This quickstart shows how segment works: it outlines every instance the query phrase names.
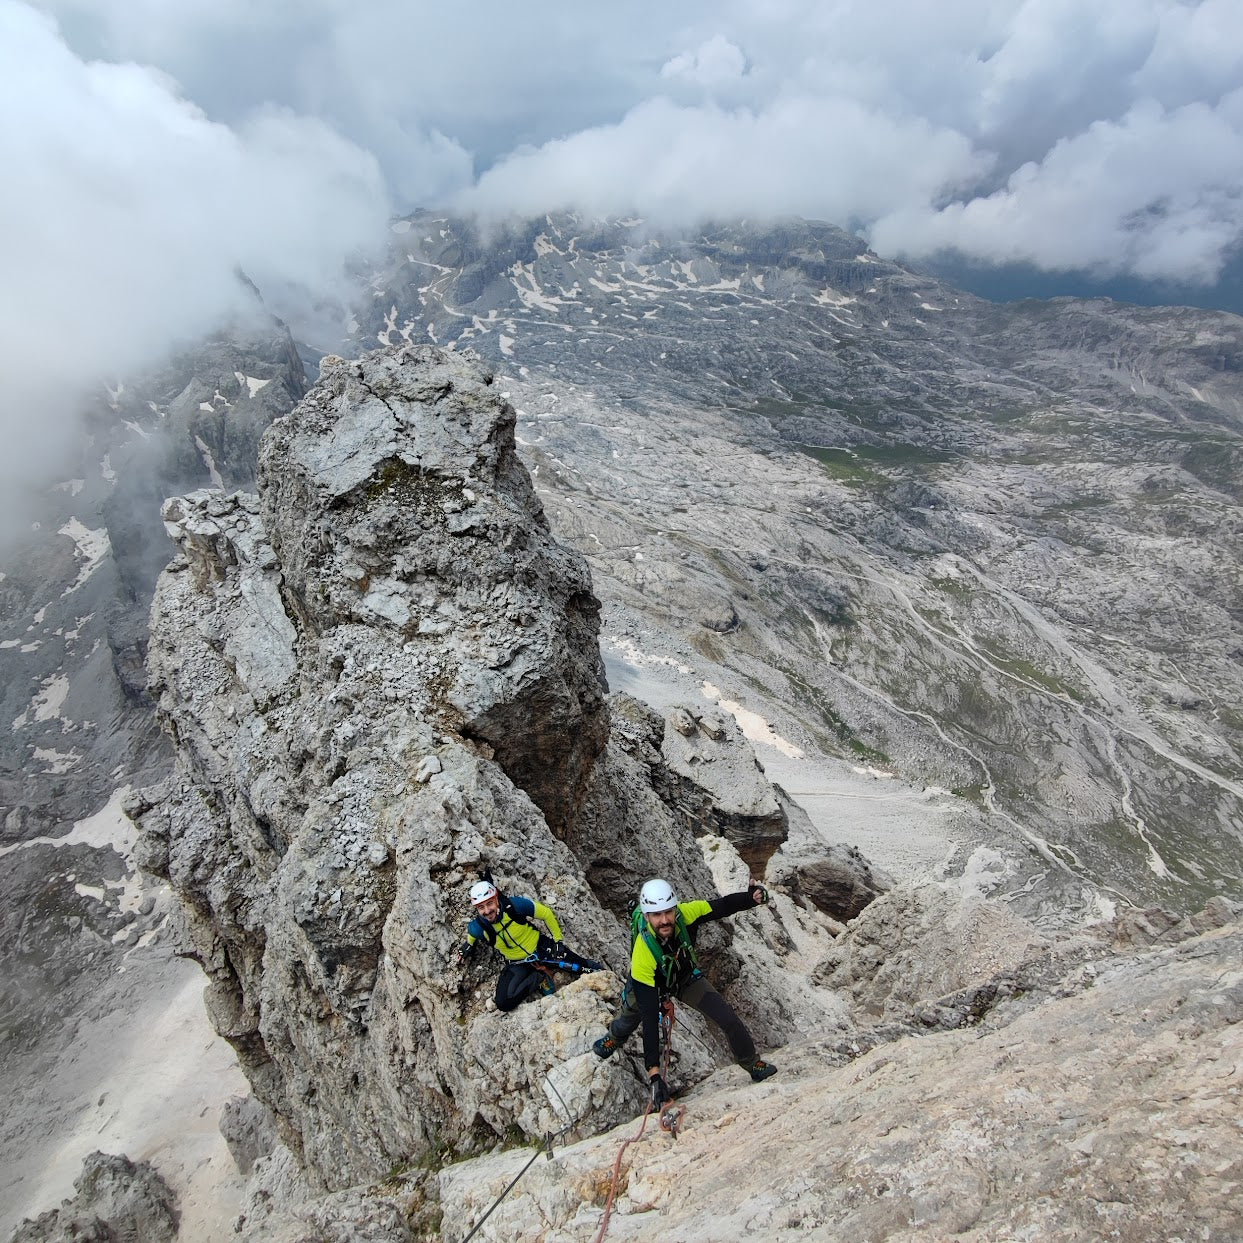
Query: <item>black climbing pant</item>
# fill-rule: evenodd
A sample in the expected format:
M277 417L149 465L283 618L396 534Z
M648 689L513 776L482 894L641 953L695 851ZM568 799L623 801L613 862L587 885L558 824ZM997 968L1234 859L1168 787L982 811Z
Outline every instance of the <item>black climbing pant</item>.
M675 995L676 999L692 1007L717 1024L726 1036L735 1060L739 1062L751 1062L756 1056L755 1044L748 1030L736 1013L703 975L694 978ZM633 985L628 985L623 996L622 1010L610 1025L609 1032L618 1045L623 1044L640 1024L642 1016Z
M542 981L551 979L550 975L537 969L534 964L522 961L509 961L502 970L497 983L495 998L497 1009L504 1012L511 1011L538 990ZM589 971L602 969L600 964L580 956L567 948L555 958L574 965ZM553 960L552 947L555 943L548 937L541 935L536 950L538 956Z
M550 978L530 964L522 962L508 962L501 972L497 982L495 998L497 1009L504 1012L512 1011L537 989L543 979Z

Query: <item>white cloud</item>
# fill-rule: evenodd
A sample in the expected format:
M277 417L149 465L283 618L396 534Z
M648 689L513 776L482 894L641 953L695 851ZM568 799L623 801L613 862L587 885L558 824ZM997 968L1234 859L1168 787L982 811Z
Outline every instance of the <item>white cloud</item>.
M277 280L322 281L349 248L381 234L389 195L401 206L461 203L533 213L570 204L601 212L634 211L675 221L742 213L754 218L798 213L861 228L882 253L919 258L950 248L984 263L1019 259L1044 267L1211 283L1242 242L1243 29L1236 0L969 0L936 6L921 0L637 0L625 10L550 0L453 6L406 0L0 0L0 151L8 175L0 223L6 278L0 300L8 374L76 380L125 370L175 334L195 333L235 302L234 262ZM32 394L5 397L4 435L28 423ZM36 8L61 21L60 36Z
M1239 130L1222 100L1243 87L1243 26L1233 0L962 0L948 6L905 0L684 0L679 5L636 0L620 22L614 9L532 0L521 6L486 0L455 7L405 0L268 0L262 5L228 0L42 0L65 21L75 47L114 59L129 57L164 68L211 118L230 124L267 102L319 119L378 158L393 193L405 204L462 201L534 211L566 204L697 218L711 213L804 214L868 227L875 246L916 257L948 244L983 262L1013 254L1050 268L1074 265L1134 274L1173 273L1182 257L1181 279L1210 280L1240 235L1228 202L1240 190L1240 171L1229 158ZM1186 180L1178 186L1146 166L1169 158L1172 141L1189 147L1174 163ZM1064 240L1066 211L1089 217L1073 245ZM1108 180L1083 164L1104 158Z
M85 62L68 49L49 20L24 4L0 0L0 159L6 171L6 192L0 200L0 267L5 272L0 305L0 362L7 380L0 415L9 479L20 477L57 447L82 387L152 361L175 339L201 334L247 305L233 271L240 264L253 278L320 286L336 277L346 252L377 237L387 216L382 174L373 156L344 140L321 120L274 106L256 111L233 127L210 120L161 71L131 63Z
M871 231L874 246L889 253L921 255L952 248L992 262L1030 262L1049 267L1132 274L1153 280L1214 281L1243 234L1243 91L1236 91L1214 109L1198 102L1168 112L1151 99L1136 105L1119 121L1097 121L1083 133L1057 143L1041 163L1028 163L1015 171L1001 190L936 209L907 205L875 222Z
M739 47L722 35L718 34L692 52L684 52L666 62L661 71L661 78L681 80L704 87L733 82L742 77L746 70L746 57Z
M959 186L981 175L987 158L973 153L965 137L915 118L896 118L871 111L846 98L799 96L779 99L760 113L709 106L684 107L659 99L639 105L618 123L511 156L483 175L476 188L462 197L465 206L488 213L516 210L527 213L549 207L602 212L636 209L672 222L737 215L753 217L782 212L837 220L872 219L912 202L927 204L948 186Z

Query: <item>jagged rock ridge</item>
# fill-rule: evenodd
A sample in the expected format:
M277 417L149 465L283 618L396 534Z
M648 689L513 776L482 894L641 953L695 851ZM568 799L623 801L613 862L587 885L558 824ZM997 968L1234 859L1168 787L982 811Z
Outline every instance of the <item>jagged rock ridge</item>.
M646 876L664 873L687 893L713 892L687 807L711 808L711 792L679 778L679 801L660 797L676 782L659 749L663 722L623 698L613 725L597 642L597 607L584 561L554 540L513 445L513 411L478 362L429 347L407 347L354 361L326 360L320 381L294 413L275 422L263 440L258 495L203 493L168 502L164 518L179 548L155 595L149 662L161 717L177 750L174 778L128 803L143 828L142 861L170 881L183 902L189 941L209 976L208 1010L306 1171L332 1188L366 1180L441 1145L464 1151L547 1129L595 1131L635 1109L639 1082L587 1052L616 998L617 978L607 973L575 982L549 1005L557 1021L482 1012L479 984L449 963L463 930L466 886L487 865L511 889L534 892L557 907L572 940L621 969L627 948L621 922ZM717 932L718 973L763 1043L776 1044L799 1026L781 971L744 974ZM724 722L712 722L698 749L731 789L757 777L751 749ZM777 796L752 794L726 817L744 840L783 822ZM824 919L790 908L776 920L775 943L794 946L783 918L823 939Z

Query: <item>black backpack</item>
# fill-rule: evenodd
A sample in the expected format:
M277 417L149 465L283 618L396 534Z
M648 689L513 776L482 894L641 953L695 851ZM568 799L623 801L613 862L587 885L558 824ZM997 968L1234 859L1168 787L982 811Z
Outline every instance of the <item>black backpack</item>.
M485 869L480 874L480 878L496 886L500 907L498 923L504 920L507 915L512 923L528 927L532 926L528 920L518 913L509 896L499 889L490 871ZM496 925L484 919L479 919L479 923L482 929L483 938L491 948L496 946Z

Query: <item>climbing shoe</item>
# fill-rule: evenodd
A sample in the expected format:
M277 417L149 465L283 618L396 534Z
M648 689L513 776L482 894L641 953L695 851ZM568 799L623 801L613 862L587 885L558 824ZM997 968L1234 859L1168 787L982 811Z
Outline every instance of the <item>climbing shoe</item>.
M607 1034L593 1042L592 1048L597 1057L604 1059L612 1055L619 1048L618 1043L611 1035Z
M761 1082L777 1073L776 1067L757 1058L752 1061L741 1063L742 1067L749 1073L754 1082Z
M555 993L556 989L556 984L551 975L542 974L541 978L537 987L536 992L538 996L549 996Z

